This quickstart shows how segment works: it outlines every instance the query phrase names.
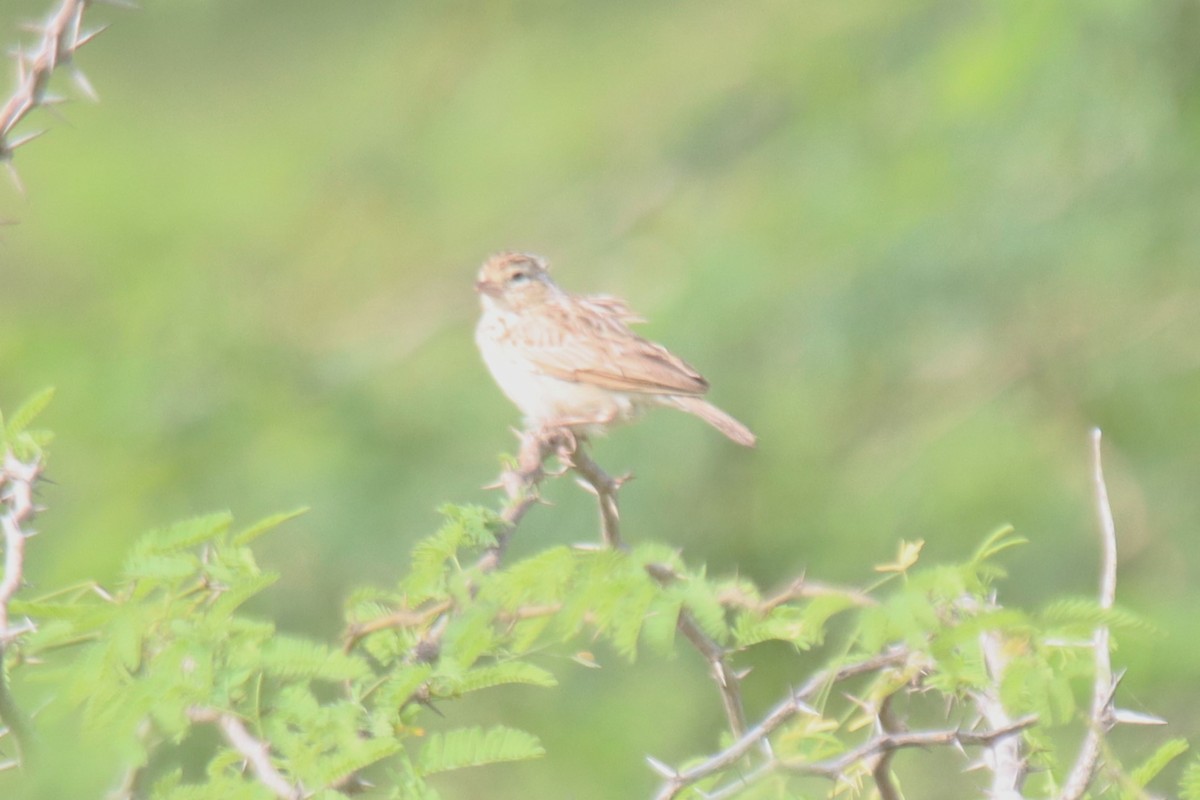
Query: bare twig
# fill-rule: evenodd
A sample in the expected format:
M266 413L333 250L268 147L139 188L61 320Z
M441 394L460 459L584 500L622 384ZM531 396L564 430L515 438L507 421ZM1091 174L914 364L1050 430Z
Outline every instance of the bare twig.
M834 758L816 762L781 760L780 766L792 772L834 779L841 777L855 764L877 755L891 753L901 749L950 745L973 746L989 746L1000 740L1010 737L1036 724L1037 716L1030 715L1014 721L1003 727L982 732L965 731L957 728L951 729L897 733L881 732L862 744Z
M1060 794L1060 800L1080 800L1095 776L1102 749L1104 736L1114 723L1114 688L1110 654L1109 630L1106 625L1098 625L1093 635L1094 669L1092 702L1088 721L1089 725L1076 760ZM1101 568L1099 592L1099 604L1102 609L1111 609L1115 599L1117 556L1116 531L1103 471L1101 447L1102 434L1098 427L1091 431L1092 479L1101 540Z
M993 729L1002 729L1013 723L1001 699L1000 689L1008 660L1004 653L1003 641L996 631L985 631L980 636L980 645L988 675L991 681L989 686L971 694L972 701L983 717ZM1020 736L997 740L990 750L988 766L993 775L989 796L998 800L1020 800L1022 788L1028 772L1028 766Z
M882 751L872 768L872 776L875 782L881 800L902 800L891 774L891 762L899 748L887 748ZM891 736L896 734L899 726L891 707L892 695L888 695L880 702L877 718L878 729L882 735Z
M891 666L904 663L908 657L908 650L896 647L880 655L834 669L819 672L772 709L760 722L747 730L726 748L690 768L665 775L666 779L655 796L656 800L671 800L687 787L710 776L730 768L784 724L801 713L818 714L807 702L834 683ZM779 763L773 760L768 763L768 773L779 767Z
M4 542L4 573L0 583L0 720L8 729L16 743L19 756L15 761L22 762L27 754L30 736L29 724L13 698L7 681L4 660L8 646L20 635L32 629L30 624L14 627L10 625L9 605L23 583L25 543L31 532L25 529L36 513L33 497L33 486L41 473L42 465L38 458L24 463L11 452L6 452L0 472L0 521Z
M606 473L587 453L581 444L569 456L569 464L583 479L582 485L597 497L601 521L601 531L604 544L612 548L623 548L620 532L619 508L617 494L621 486L630 479L629 475L619 478L614 478Z
M746 602L746 598L731 596L723 597L722 601L734 605L750 608L761 614L768 613L777 607L796 599L808 599L825 596L833 596L842 597L856 607L869 607L879 605L877 601L868 594L856 588L833 585L808 579L804 574L791 581L781 590L757 603Z
M876 767L872 774L878 774L878 764L887 762L896 751L908 748L926 748L936 746L991 746L1037 723L1036 717L1030 716L1017 721L1004 728L979 733L953 729L894 734L882 733L837 757L817 762L798 760L774 759L741 776L737 779L704 795L707 800L726 800L739 794L752 784L773 773L782 770L804 775L820 777L835 781L842 780L855 765L876 759ZM890 777L880 787L882 800L889 798L883 791L892 791L892 797L900 797Z
M746 721L740 686L741 678L732 668L728 660L729 652L703 630L692 612L684 606L680 611L676 627L709 663L710 674L718 690L729 727L735 737L741 737L746 731ZM665 587L679 579L675 572L662 564L648 564L646 570L659 584ZM764 752L769 754L769 750L764 744Z
M60 67L68 67L80 92L92 99L96 99L96 94L87 78L73 62L76 51L101 32L103 28L88 32L83 30L83 16L94 0L62 0L59 6L37 30L41 38L31 52L17 52L17 86L13 93L0 107L0 161L5 163L18 187L20 183L12 166L12 160L15 150L40 135L40 132L13 139L13 129L36 108L51 105L61 101L48 93L49 83L53 72Z
M252 735L237 716L211 708L197 707L189 710L188 717L193 723L207 723L216 726L228 744L246 759L257 780L281 800L299 800L303 795L301 788L291 783L275 766L270 759L269 746Z
M5 454L0 479L0 502L5 510L0 519L0 526L3 530L5 554L3 578L0 582L0 645L8 642L12 636L9 624L9 604L23 583L24 545L29 533L22 528L31 521L35 513L33 498L33 486L41 471L41 465L37 458L25 464L10 452Z
M740 686L742 676L734 671L728 661L728 651L722 647L703 630L691 612L684 607L679 614L678 628L695 648L709 663L710 673L718 689L729 727L735 737L743 735L746 728L746 721Z
M407 608L398 609L388 614L360 623L349 625L343 635L343 650L348 653L356 646L361 639L375 632L391 628L417 627L422 625L451 608L452 601L448 599L413 609Z

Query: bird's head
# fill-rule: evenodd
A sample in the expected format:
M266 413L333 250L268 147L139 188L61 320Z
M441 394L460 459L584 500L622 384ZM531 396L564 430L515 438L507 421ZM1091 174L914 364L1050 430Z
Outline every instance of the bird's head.
M539 255L517 252L506 252L490 256L481 267L475 288L486 304L490 302L511 309L517 309L545 302L555 294L557 289L549 275L547 261Z

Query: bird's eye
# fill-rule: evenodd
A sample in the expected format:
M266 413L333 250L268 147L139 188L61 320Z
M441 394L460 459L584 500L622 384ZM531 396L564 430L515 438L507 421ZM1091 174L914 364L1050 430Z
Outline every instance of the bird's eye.
M528 273L522 272L516 272L509 277L509 282L513 284L520 284L528 281L530 277Z

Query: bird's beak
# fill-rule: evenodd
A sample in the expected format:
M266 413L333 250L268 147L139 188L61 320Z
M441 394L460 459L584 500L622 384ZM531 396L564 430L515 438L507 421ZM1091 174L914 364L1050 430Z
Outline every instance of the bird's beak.
M492 297L499 297L501 294L501 287L493 282L485 280L477 280L474 285L475 291L478 293L485 294Z

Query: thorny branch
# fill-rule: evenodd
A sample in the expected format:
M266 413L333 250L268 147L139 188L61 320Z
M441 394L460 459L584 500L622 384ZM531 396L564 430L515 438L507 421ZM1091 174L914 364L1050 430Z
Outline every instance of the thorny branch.
M882 800L899 796L890 774L890 761L895 752L904 748L944 745L988 747L984 763L993 774L988 796L1000 800L1019 800L1028 768L1020 732L1038 723L1035 715L1012 719L1000 699L1000 687L1007 664L1002 637L995 630L980 634L979 644L991 685L971 693L970 699L989 729L974 733L957 729L911 732L898 731L885 699L880 703L876 716L876 733L869 740L835 757L816 762L771 756L725 785L703 794L709 800L732 797L749 785L779 770L840 780L856 765L868 766ZM903 663L910 657L904 649L895 649L879 657L815 675L725 749L684 770L676 770L652 758L648 763L664 780L654 800L672 800L691 785L735 767L759 742L765 742L775 730L799 714L819 714L806 701L839 680ZM1080 753L1057 800L1081 800L1096 775L1105 734L1122 715L1113 706L1115 687L1110 660L1108 628L1103 625L1096 628L1092 644L1095 664L1092 702L1087 731ZM1100 608L1111 609L1115 598L1117 549L1116 534L1101 462L1099 429L1092 431L1092 473L1101 540Z
M891 765L894 755L901 748L897 747L883 748L875 761L871 771L881 800L901 800L901 796L896 786L891 773ZM893 695L889 695L881 701L876 718L880 735L895 738L899 728L899 724L893 711L892 706Z
M1001 687L1008 661L1004 651L1003 641L997 631L989 630L980 634L979 641L985 668L990 681L987 686L971 694L971 699L983 719L995 730L1012 724L1012 720L1000 697ZM1017 800L1023 797L1021 790L1028 772L1028 765L1020 737L1012 737L998 742L989 752L987 765L992 774L989 796L1001 800Z
M757 767L704 796L710 800L731 797L766 776L779 770L837 781L842 779L858 764L869 764L882 800L900 797L889 772L891 756L900 749L938 746L981 746L994 747L1037 723L1036 715L1029 715L983 732L969 731L956 728L929 731L899 732L892 730L893 723L887 721L886 702L880 712L876 734L861 744L834 757L818 761L772 757ZM687 787L733 766L760 740L764 740L775 730L798 714L820 714L804 701L817 694L833 683L858 675L901 664L909 657L909 652L896 648L883 655L845 666L839 670L819 673L770 712L764 719L730 747L687 770L674 771L657 761L651 761L651 765L665 779L654 800L673 800Z
M606 546L620 549L624 548L620 533L620 524L617 494L622 485L633 476L629 475L618 478L611 477L592 459L582 446L578 446L569 456L569 464L581 477L580 485L597 497L600 513L602 538Z
M742 676L735 672L729 663L727 650L704 631L691 611L685 607L680 610L677 628L709 663L711 675L719 691L724 711L731 731L735 737L742 736L746 729L746 721L740 686ZM651 564L646 567L648 573L661 585L665 587L678 580L678 575L664 565ZM769 749L764 749L764 754L769 755Z
M215 726L229 745L245 758L256 778L280 800L298 800L305 795L300 788L292 784L275 766L270 758L269 746L252 735L236 715L209 708L197 707L189 710L188 717L193 723L209 723Z
M68 67L80 91L89 98L96 99L96 93L84 74L73 62L77 50L105 29L83 31L83 16L94 0L63 0L42 26L33 29L40 34L40 41L29 53L20 50L16 53L17 69L17 86L13 93L0 107L0 161L4 162L19 189L21 185L11 161L15 150L41 135L42 131L16 138L12 136L14 128L36 108L54 105L63 100L48 93L51 75L60 67ZM115 5L128 5L120 0L106 0Z
M12 735L18 751L17 764L27 756L30 733L28 723L12 697L7 681L4 660L8 646L20 635L31 630L32 624L11 627L9 605L23 583L25 542L33 533L26 528L38 510L33 501L33 487L41 473L42 467L40 460L36 458L24 463L11 452L6 452L0 472L0 527L3 533L4 571L0 584L0 720Z
M1093 693L1087 731L1076 761L1065 783L1060 796L1061 800L1080 800L1095 776L1101 752L1104 734L1114 725L1114 684L1110 656L1109 630L1104 624L1095 629L1093 636L1094 666ZM1101 445L1102 433L1097 427L1091 434L1092 479L1101 541L1101 569L1099 593L1099 604L1102 609L1111 609L1115 599L1117 556L1116 531L1103 471Z
M890 754L905 748L921 748L941 745L988 746L998 741L1012 736L1036 724L1038 717L1031 715L1017 720L1003 727L982 732L965 731L958 728L900 733L881 732L862 744L836 757L817 762L780 760L779 765L784 769L797 773L835 779L843 775L854 765L875 756Z
M673 770L654 759L649 762L666 780L656 795L656 800L670 800L688 786L731 767L783 725L800 714L817 714L808 701L834 684L860 675L903 664L909 657L908 651L902 648L893 648L880 655L833 669L818 672L765 715L761 721L747 730L725 749L685 770Z

